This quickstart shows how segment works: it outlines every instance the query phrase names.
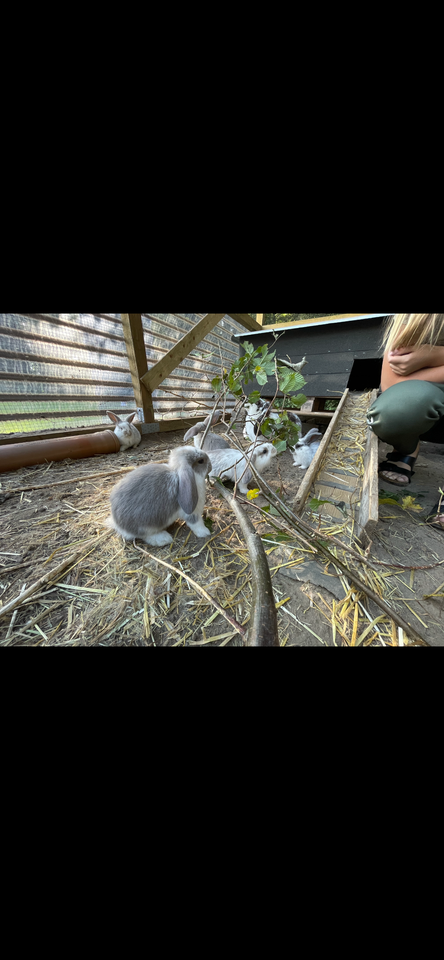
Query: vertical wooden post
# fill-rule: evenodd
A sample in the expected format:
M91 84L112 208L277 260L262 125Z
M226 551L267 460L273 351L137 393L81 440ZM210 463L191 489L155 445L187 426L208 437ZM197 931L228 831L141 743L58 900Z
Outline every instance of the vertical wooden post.
M264 323L264 314L258 314L260 313L256 314L256 319L258 324L263 325Z
M144 340L141 314L121 314L125 342L128 356L133 388L137 407L142 408L145 423L152 423L155 419L151 393L140 379L147 373L148 368Z

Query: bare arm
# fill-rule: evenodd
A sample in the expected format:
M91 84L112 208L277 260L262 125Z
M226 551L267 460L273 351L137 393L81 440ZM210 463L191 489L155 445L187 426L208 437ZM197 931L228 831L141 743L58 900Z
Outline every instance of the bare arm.
M396 383L406 380L423 380L436 383L444 383L444 347L431 347L427 345L420 348L405 348L385 353L383 361L381 380L381 388L383 392Z

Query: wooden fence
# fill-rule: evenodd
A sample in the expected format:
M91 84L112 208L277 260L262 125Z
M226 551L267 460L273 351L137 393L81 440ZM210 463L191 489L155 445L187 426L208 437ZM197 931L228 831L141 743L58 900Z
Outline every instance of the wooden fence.
M260 330L260 325L247 314L44 314L0 314L0 442L9 442L49 433L53 436L92 431L110 426L106 410L125 415L137 408L142 409L146 430L169 430L197 420L210 404L212 392L211 381L223 367L230 367L239 355L231 336L245 329Z

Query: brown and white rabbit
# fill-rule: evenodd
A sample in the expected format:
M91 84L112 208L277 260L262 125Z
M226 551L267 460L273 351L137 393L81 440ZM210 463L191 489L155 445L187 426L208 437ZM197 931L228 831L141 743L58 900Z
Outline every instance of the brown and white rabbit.
M184 436L184 442L193 438L194 446L198 449L202 449L208 452L217 449L231 448L229 442L222 436L209 432L206 437L202 446L202 435L208 424L210 417L209 415L204 421L197 424L190 428ZM213 414L211 421L211 426L218 422L222 414L221 410L217 409Z
M137 414L137 411L131 414L123 420L117 415L110 411L106 411L108 416L116 425L114 433L120 443L120 449L123 450L136 446L140 443L142 438L140 433L135 426L133 426L132 421Z
M302 437L292 449L293 465L305 470L309 467L320 445L322 438L322 434L316 428L312 428L303 438Z
M111 515L106 521L106 525L113 528L128 541L138 537L151 545L163 546L171 542L173 537L165 530L175 521L182 518L197 537L207 537L210 533L202 519L206 489L205 479L211 469L211 462L206 453L187 446L172 450L167 464L149 463L134 470L116 485L110 493Z
M212 465L210 477L218 477L222 480L229 479L234 482L238 481L239 493L248 494L248 483L255 479L245 457L239 451L230 448L229 450L215 450L211 452L211 461ZM250 454L247 450L248 457L257 472L262 473L266 470L277 453L276 448L270 443L264 443L255 447Z

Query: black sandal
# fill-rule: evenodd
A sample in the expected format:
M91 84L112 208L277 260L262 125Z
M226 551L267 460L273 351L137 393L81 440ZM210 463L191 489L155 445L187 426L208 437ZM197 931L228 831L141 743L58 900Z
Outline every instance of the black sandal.
M382 478L387 482L396 485L405 487L410 484L411 479L414 475L413 469L410 471L398 466L396 462L402 461L413 468L416 462L417 457L411 456L403 456L394 451L390 454L388 454L386 460L381 463L378 468L378 475L384 470L408 477L408 483L399 483L386 477Z

